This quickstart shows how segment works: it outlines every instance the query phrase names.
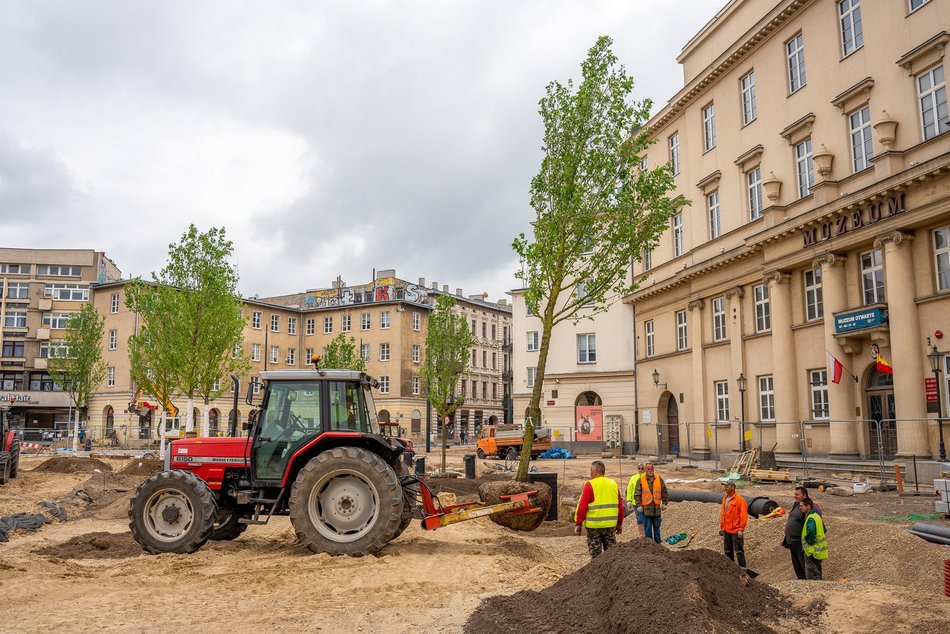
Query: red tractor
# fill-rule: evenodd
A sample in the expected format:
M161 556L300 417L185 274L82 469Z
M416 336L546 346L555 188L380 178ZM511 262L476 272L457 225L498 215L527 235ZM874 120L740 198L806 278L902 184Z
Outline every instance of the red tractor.
M10 401L0 403L0 484L4 484L9 480L17 477L19 464L20 448L20 442L15 431L11 429L7 420L7 413L10 407Z

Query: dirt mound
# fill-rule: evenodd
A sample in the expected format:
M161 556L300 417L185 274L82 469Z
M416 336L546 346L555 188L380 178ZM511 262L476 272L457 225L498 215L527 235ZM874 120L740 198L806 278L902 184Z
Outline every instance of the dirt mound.
M56 456L48 459L33 469L33 471L40 472L46 472L70 474L71 473L91 473L98 469L103 472L112 471L112 467L103 461L93 458L65 456Z
M130 532L122 533L93 532L74 537L63 543L32 551L37 554L51 556L63 559L113 559L140 556L146 554L141 546L134 541Z
M552 496L550 487L543 483L526 483L508 480L483 483L478 490L480 499L487 504L496 504L506 501L501 499L501 496L537 490L537 495L532 498L532 505L541 508L540 513L518 515L504 514L491 515L490 519L497 524L514 530L525 531L532 531L538 528L546 517L552 501Z
M163 461L156 459L143 459L133 459L118 472L125 475L150 476L163 470L164 465Z
M737 566L720 554L707 550L675 552L649 541L637 540L618 544L580 569L541 591L521 591L512 595L491 597L483 601L466 623L464 631L473 634L521 630L542 633L567 632L687 632L691 631L759 633L774 632L768 624L789 617L792 607L774 588L751 580L742 580ZM630 592L631 581L639 582L642 592ZM652 580L656 582L655 592L651 590Z

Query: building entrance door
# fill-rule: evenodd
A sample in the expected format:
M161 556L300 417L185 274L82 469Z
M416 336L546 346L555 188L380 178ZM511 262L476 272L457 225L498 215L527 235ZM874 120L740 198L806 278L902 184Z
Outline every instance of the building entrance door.
M893 387L893 375L872 371L868 378L866 390L870 447L870 454L876 458L880 458L882 453L884 458L892 458L897 452L896 411Z
M671 394L667 406L667 424L668 446L669 453L679 456L680 452L679 442L678 409L675 397Z

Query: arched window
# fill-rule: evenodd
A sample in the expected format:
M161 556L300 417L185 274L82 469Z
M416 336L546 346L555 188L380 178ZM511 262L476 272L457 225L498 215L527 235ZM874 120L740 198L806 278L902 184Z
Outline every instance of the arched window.
M111 405L106 407L105 412L105 437L110 438L114 435L114 409Z
M383 410L379 410L378 415L378 422L390 422L390 412L384 408Z
M209 421L208 432L209 436L219 436L219 412L216 408L212 408L209 413Z
M588 392L582 392L577 398L575 402L575 406L600 406L602 403L600 396L594 392L586 391Z
M411 433L421 433L421 412L418 410L413 410L411 414Z

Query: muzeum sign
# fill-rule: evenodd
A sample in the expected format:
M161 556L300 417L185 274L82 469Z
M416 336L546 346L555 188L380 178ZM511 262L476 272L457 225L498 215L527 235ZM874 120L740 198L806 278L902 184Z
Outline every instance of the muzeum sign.
M869 203L856 210L843 212L835 218L818 225L802 229L803 241L803 247L807 248L847 233L876 223L888 218L905 212L904 193L902 192L889 196L883 200Z

